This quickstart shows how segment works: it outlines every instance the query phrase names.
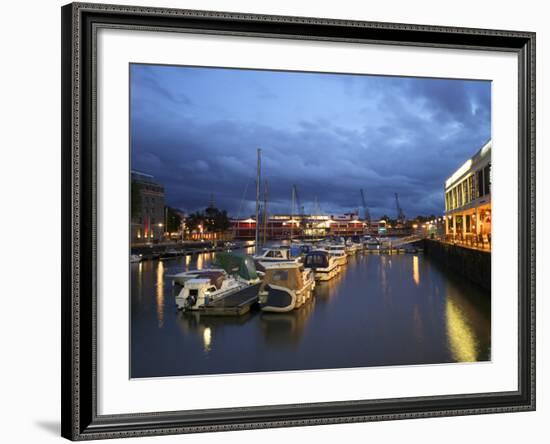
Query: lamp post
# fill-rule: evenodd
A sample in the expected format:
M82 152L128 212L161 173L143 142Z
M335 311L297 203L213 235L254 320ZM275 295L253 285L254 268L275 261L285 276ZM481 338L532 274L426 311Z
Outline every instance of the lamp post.
M162 231L163 223L158 223L157 225L159 229L159 241L162 241L165 236L163 232Z

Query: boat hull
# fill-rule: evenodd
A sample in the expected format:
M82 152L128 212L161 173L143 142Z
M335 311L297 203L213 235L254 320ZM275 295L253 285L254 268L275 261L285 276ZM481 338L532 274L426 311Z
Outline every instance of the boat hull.
M300 307L308 300L312 297L315 281L313 280L308 281L304 287L298 291L294 291L284 287L273 285L266 286L259 296L259 299L261 310L265 312L282 313L289 312Z
M343 255L339 256L335 256L335 260L338 266L342 267L346 265L347 265L348 260L347 259L347 255Z
M322 269L318 268L314 270L315 280L318 281L326 281L330 280L339 274L339 267L335 263L335 266L331 267L332 268Z

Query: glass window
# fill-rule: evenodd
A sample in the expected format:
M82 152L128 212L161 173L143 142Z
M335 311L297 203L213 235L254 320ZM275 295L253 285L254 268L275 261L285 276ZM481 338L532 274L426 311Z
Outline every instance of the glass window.
M483 170L479 170L476 172L477 178L477 196L475 197L479 197L483 196L484 187L483 186Z
M491 166L489 163L484 169L484 194L489 194L490 192L490 183L491 185L490 176L491 171L490 170Z
M452 190L452 197L453 205L453 209L457 207L457 190L455 186Z
M288 270L275 270L273 274L273 281L287 281L288 279Z

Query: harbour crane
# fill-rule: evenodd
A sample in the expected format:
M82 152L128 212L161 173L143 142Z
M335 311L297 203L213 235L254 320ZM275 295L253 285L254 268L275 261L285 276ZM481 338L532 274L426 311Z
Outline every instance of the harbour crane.
M367 222L370 223L371 219L370 218L370 213L368 208L366 204L366 201L363 189L360 189L360 193L361 197L362 205L364 212L364 217Z
M399 223L404 224L406 220L405 214L400 206L399 200L398 193L395 193L395 198L397 213L397 223Z

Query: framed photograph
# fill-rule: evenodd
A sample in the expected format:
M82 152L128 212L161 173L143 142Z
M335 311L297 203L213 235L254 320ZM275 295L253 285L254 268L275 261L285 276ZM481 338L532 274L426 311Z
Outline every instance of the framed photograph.
M78 440L535 410L535 34L526 32L74 3L62 7L62 436Z

